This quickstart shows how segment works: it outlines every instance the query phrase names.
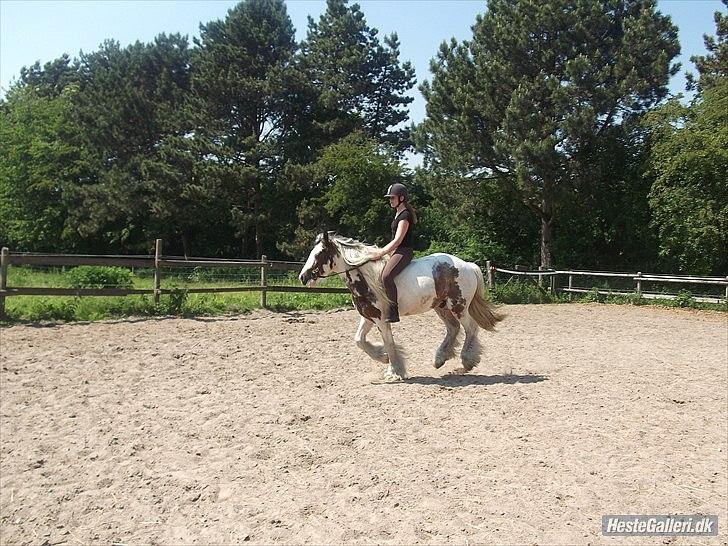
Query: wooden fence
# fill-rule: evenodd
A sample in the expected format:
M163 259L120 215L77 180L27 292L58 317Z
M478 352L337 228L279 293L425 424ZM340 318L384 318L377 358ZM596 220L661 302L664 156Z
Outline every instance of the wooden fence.
M270 261L264 256L259 260L239 260L204 258L188 258L162 255L162 240L156 240L155 255L143 256L38 254L34 253L14 253L3 247L0 257L0 317L5 317L5 298L13 296L43 295L48 296L120 296L144 294L153 296L155 303L159 302L160 295L173 293L176 289L162 289L163 268L247 268L260 270L260 284L241 286L222 286L199 288L184 288L186 293L225 293L259 291L261 306L266 308L268 292L345 293L350 293L347 288L325 287L285 286L268 283L268 272L272 270L283 271L299 271L304 264L300 262ZM66 288L44 287L13 287L7 285L8 269L12 265L51 266L110 266L151 269L154 273L153 289L122 288Z
M490 288L496 286L496 277L498 272L514 276L520 276L534 278L539 277L539 286L544 284L543 280L547 278L550 294L567 293L570 300L573 294L586 293L596 293L602 295L634 296L649 299L678 299L679 294L648 291L643 290L643 283L656 283L711 286L720 285L725 286L725 296L692 296L695 301L703 303L728 303L728 276L722 277L697 276L635 273L625 273L577 270L546 270L532 271L516 269L505 269L497 267L489 261L486 263L487 283ZM634 290L606 288L597 288L575 287L574 279L580 277L596 277L620 279L631 279L634 283ZM568 280L565 286L563 282L559 283L559 276Z
M259 291L261 307L267 307L267 292L347 293L347 288L290 286L268 284L268 271L300 271L303 262L268 261L265 255L259 260L241 260L164 256L162 252L162 240L157 239L155 247L155 254L146 256L37 254L33 253L11 253L8 248L3 248L0 257L0 317L5 317L5 297L31 295L62 296L123 296L137 294L153 295L155 303L159 302L160 295L174 293L175 289L162 288L163 268L247 268L260 270L260 284L241 286L223 286L200 288L185 288L186 293L222 293ZM725 285L725 297L694 297L695 301L713 303L728 303L728 277L709 277L608 272L556 270L538 271L514 270L498 268L489 261L485 263L488 288L495 287L497 273L529 277L539 277L539 287L545 278L549 280L549 289L552 294L560 293L574 294L595 292L607 295L634 295L649 299L676 299L678 294L649 292L642 289L642 282L671 283L698 285ZM154 271L153 289L116 288L62 288L40 287L13 287L7 285L9 265L54 266L76 266L85 265L147 268ZM632 279L635 284L633 290L575 287L574 277L599 277ZM559 276L569 278L566 286L558 282Z

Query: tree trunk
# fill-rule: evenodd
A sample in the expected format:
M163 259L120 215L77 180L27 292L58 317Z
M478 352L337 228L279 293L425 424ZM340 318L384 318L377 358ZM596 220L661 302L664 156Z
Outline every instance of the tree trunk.
M263 229L261 217L262 215L262 204L261 185L258 179L256 183L256 192L254 198L254 233L255 245L256 259L261 259L263 253L262 242L262 233Z
M541 210L541 269L551 269L552 265L552 233L553 211L553 201L551 195L545 191L542 201Z
M183 248L183 252L185 259L188 259L189 243L189 239L187 234L184 230L181 234L181 239Z
M261 259L263 254L262 239L262 226L260 220L256 220L255 231L256 255L256 259Z

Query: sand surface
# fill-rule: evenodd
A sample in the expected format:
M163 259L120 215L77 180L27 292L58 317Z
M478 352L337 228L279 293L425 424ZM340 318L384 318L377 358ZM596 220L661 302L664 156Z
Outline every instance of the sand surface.
M481 332L486 358L469 376L444 376L460 365L453 360L437 371L431 365L445 329L433 313L408 318L395 327L395 337L408 350L409 381L379 385L384 366L368 359L352 342L358 319L354 311L298 313L259 312L234 318L137 320L46 327L16 326L1 330L0 542L43 544L135 543L172 544L289 543L423 544L512 543L726 544L728 489L728 319L725 314L644 307L575 304L503 307L508 316L496 333ZM608 514L718 514L721 535L707 538L606 538L601 535L601 515Z

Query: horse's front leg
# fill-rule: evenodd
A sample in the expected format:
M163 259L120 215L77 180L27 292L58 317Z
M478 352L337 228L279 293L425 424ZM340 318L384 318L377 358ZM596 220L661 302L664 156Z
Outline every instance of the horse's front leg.
M384 344L385 349L389 358L389 366L384 375L385 380L401 380L406 377L406 373L404 361L396 346L394 341L390 324L382 320L378 320L376 324L381 334Z
M357 346L373 359L388 365L389 361L388 356L383 346L370 343L366 340L366 336L374 326L374 322L371 321L361 316L359 325L354 338Z

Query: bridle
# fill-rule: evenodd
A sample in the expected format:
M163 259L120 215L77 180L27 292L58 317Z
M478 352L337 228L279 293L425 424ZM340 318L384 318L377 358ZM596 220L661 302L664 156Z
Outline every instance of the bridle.
M316 279L332 277L333 276L342 274L347 273L353 270L359 269L362 266L370 262L375 260L371 259L367 259L367 260L357 265L343 271L329 273L331 274L323 275L314 271L315 276Z
M321 266L317 267L316 270L312 270L312 272L315 276L315 279L328 278L337 275L343 274L359 268L369 262L374 261L373 259L369 258L362 263L340 272L333 272L329 274L325 275L322 274L318 271L323 267ZM326 243L330 242L328 231L324 230L322 234L322 241Z

